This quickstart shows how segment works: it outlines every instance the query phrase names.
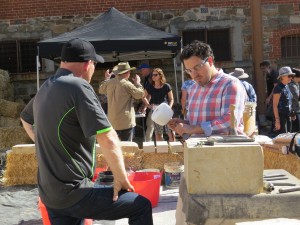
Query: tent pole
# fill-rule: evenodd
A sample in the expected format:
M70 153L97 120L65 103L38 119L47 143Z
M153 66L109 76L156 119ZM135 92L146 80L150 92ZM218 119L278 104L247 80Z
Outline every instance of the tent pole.
M176 90L176 103L179 103L178 91L177 76L177 71L176 66L177 68L176 60L175 56L173 59L174 69L175 80Z
M37 45L37 52L36 59L36 63L37 77L37 92L39 89L39 48Z
M181 69L182 81L182 85L184 82L184 67L182 62L181 65ZM182 53L183 45L183 41L181 37L181 51Z

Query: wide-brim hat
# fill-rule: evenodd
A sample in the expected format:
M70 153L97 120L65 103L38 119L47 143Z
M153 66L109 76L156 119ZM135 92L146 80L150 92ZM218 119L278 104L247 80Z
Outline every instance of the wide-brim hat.
M293 73L290 67L286 66L285 67L281 67L279 70L279 76L276 78L279 79L281 77L291 75L295 75L295 73Z
M117 66L117 70L113 73L119 74L123 74L129 71L134 70L137 68L135 67L130 67L129 63L127 62L120 62Z
M242 68L235 68L234 72L233 72L229 74L239 79L245 79L249 77L250 76L246 73L244 71Z

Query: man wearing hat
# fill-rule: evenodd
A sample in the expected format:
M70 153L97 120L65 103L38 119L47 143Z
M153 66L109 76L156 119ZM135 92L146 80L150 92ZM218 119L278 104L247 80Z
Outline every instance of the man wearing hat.
M300 109L299 100L300 100L299 96L300 92L300 88L299 84L300 82L300 70L297 68L292 68L292 72L296 74L295 75L294 77L288 85L293 97L292 104L292 131L290 132L298 132L300 129Z
M290 67L286 66L285 67L281 67L279 70L279 74L278 79L279 80L278 85L275 86L273 92L273 110L275 122L275 128L274 128L277 134L291 132L291 115L292 99L292 95L289 89L288 85L291 81L295 74L296 73L293 73Z
M141 99L144 94L144 90L140 82L140 78L137 74L132 78L134 84L129 81L130 71L135 70L135 67L130 67L129 62L120 62L117 67L117 71L115 73L118 75L114 78L109 80L106 78L102 83L99 88L99 93L107 95L108 105L108 118L111 123L113 127L116 131L121 141L132 141L134 131L134 127L136 126L135 116L135 112L133 104L135 99Z
M239 79L243 85L246 91L247 95L247 101L250 102L257 102L257 97L254 89L252 85L248 82L243 79L245 79L249 78L249 75L247 73L246 74L242 68L235 68L234 72L230 73L229 74Z
M65 43L62 49L60 66L55 75L46 80L36 95L27 105L21 114L21 120L25 129L29 136L35 143L37 151L38 169L38 183L39 195L47 210L51 225L81 225L84 218L114 220L127 217L130 224L152 224L152 210L150 201L134 192L128 192L123 190L134 190L127 177L120 145L117 134L112 127L102 109L96 94L90 84L95 68L96 62L104 62L103 58L96 53L92 44L85 40L76 38ZM109 188L95 188L92 181L96 163L95 146L96 140L100 145L105 158L114 175L114 186Z

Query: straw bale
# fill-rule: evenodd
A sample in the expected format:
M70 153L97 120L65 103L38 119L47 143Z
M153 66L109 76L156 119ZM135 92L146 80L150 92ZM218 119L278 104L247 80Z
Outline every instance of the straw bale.
M8 101L3 99L0 99L0 115L2 116L14 118L19 118L21 111L24 109L25 105L24 103Z
M24 143L32 143L32 141L28 136L24 128L20 126L16 127L0 127L0 150L3 149L9 149L13 146L17 144Z
M0 116L0 127L4 127L19 126L21 125L21 122L19 118L15 118Z
M143 154L142 167L143 169L147 169L151 168L156 169L163 170L164 166L165 163L174 162L181 162L183 165L183 153L169 154L171 153L145 153Z
M123 152L134 153L138 153L142 151L139 148L137 143L135 142L123 141L119 142L121 143L121 148ZM102 150L100 145L98 144L96 144L96 150L97 154L102 154Z
M10 83L10 78L8 72L0 69L0 99L4 99L12 101L14 97L14 88L11 82Z
M130 168L133 170L137 170L142 169L142 164L141 166L142 158L142 152L132 153L125 152L123 153L125 168ZM97 159L97 167L103 168L104 167L108 166L108 165L105 159L103 154L97 154L96 161Z
M34 149L33 150L22 151L13 150L7 151L6 168L4 172L4 185L15 185L32 184L36 184L37 182L37 175L38 165L36 157L36 153Z
M300 179L300 160L296 155L292 154L285 155L279 152L273 151L267 148L263 147L264 155L264 168L267 169L283 169L287 171L299 179Z

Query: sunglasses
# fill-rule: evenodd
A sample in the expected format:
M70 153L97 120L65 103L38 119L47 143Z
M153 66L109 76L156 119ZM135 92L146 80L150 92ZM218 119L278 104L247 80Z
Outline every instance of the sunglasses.
M152 76L159 76L161 74L153 73Z
M288 78L294 78L294 75L288 75Z

